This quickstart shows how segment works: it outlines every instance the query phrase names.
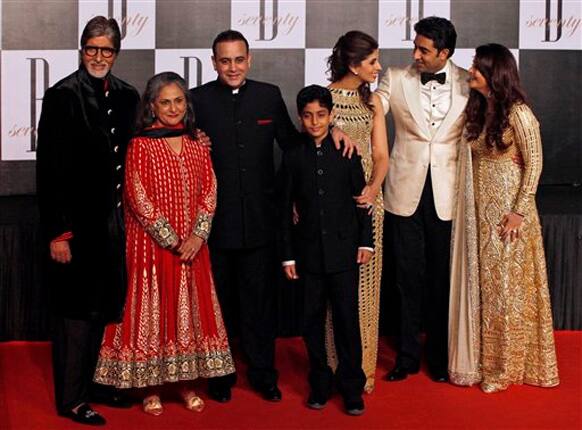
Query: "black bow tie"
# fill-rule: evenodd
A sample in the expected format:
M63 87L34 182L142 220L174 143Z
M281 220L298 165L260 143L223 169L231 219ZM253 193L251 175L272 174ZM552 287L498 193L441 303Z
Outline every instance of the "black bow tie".
M445 72L439 73L432 73L424 72L422 73L421 74L421 82L423 85L433 80L437 81L440 84L444 84L446 79L446 74Z

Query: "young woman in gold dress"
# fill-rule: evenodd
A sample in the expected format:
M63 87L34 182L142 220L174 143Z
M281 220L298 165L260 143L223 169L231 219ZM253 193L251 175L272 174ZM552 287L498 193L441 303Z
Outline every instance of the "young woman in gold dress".
M374 244L374 255L370 262L360 267L359 296L360 327L362 344L363 360L362 366L366 377L365 391L369 393L373 390L377 356L380 289L382 266L382 255L383 219L384 213L381 187L388 168L388 149L385 119L382 105L378 97L370 92L370 83L376 82L380 68L378 42L367 34L357 31L350 31L338 39L328 60L332 83L329 87L332 94L334 106L333 111L334 123L346 133L356 145L361 156L367 184L360 195L356 199L360 205L368 207L373 216ZM327 336L330 346L329 357L336 356L332 353L331 336Z
M545 387L557 386L559 382L553 334L551 309L540 223L535 203L535 195L542 167L542 154L539 124L528 104L520 85L516 62L509 50L497 43L477 47L470 82L471 94L465 111L467 119L459 157L457 204L454 214L449 335L449 369L451 382L462 385L480 384L483 391L489 393L505 390L511 384L527 384ZM523 159L523 165L514 163L515 157Z

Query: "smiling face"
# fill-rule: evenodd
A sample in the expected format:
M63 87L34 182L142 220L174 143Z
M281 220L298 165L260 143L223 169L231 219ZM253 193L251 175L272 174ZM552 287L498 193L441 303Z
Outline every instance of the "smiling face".
M172 127L178 125L183 121L187 108L186 96L180 87L176 83L171 83L161 88L157 97L154 101L151 106L152 111L156 117L156 123L161 126Z
M356 75L364 82L372 83L376 81L379 73L383 69L379 61L379 51L380 50L376 49L361 62L358 66L353 66L349 69Z
M306 104L301 113L300 120L305 131L318 143L324 139L328 132L332 119L332 115L328 108L320 105L319 101L316 100Z
M416 68L420 72L427 72L434 73L440 70L445 66L448 56L449 50L446 48L440 51L438 51L434 44L433 40L421 35L416 35L414 42L414 47L413 56Z
M238 40L230 41L221 42L216 45L216 52L212 59L214 68L217 72L220 81L234 89L239 88L245 81L251 65L251 56L246 47L245 42Z
M82 50L82 63L90 75L96 78L102 79L107 75L113 66L117 56L114 46L110 38L106 36L99 36L88 39Z
M475 65L474 63L471 68L469 68L470 79L469 80L469 87L477 91L486 96L488 96L490 92L490 88L488 83L486 79Z

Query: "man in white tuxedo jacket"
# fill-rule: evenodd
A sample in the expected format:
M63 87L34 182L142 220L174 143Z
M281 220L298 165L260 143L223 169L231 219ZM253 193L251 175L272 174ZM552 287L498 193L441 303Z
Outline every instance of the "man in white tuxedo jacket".
M421 353L420 337L421 325L426 329L426 354L429 372L434 381L447 382L447 337L449 286L449 253L458 146L464 125L463 113L468 97L468 72L455 65L450 59L455 49L456 33L451 22L443 18L430 17L421 20L415 25L414 64L404 69L388 68L376 91L381 98L385 112L391 111L395 126L395 139L390 158L391 162L385 182L384 205L386 211L389 243L395 259L395 277L401 300L401 328L396 365L387 376L388 381L402 380L419 370ZM424 296L427 305L424 319L420 313Z

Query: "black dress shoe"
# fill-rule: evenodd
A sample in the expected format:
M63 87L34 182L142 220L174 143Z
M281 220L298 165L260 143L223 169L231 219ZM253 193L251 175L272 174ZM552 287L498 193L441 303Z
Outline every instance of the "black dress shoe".
M344 401L346 413L349 415L356 416L362 415L364 412L365 408L364 404L363 399L359 398L361 399L347 400Z
M282 394L277 385L270 385L259 388L259 392L265 400L273 402L278 402L282 400Z
M107 394L103 393L96 393L91 396L91 402L105 405L110 407L119 408L131 408L132 402L130 398L124 393L117 390Z
M327 399L313 394L310 394L309 399L308 397L307 405L310 409L319 410L324 409L327 403Z
M391 382L403 380L407 378L409 374L414 374L418 373L419 369L417 368L412 368L401 366L395 366L385 377L386 380Z
M443 383L448 382L448 372L446 371L429 371L430 376L433 381L439 383Z
M218 402L223 403L229 402L231 399L231 388L223 386L221 387L209 387L208 394L210 398Z
M88 403L83 403L74 413L72 410L62 414L64 416L69 418L78 423L88 425L101 426L106 424L106 420L98 413L91 408Z

